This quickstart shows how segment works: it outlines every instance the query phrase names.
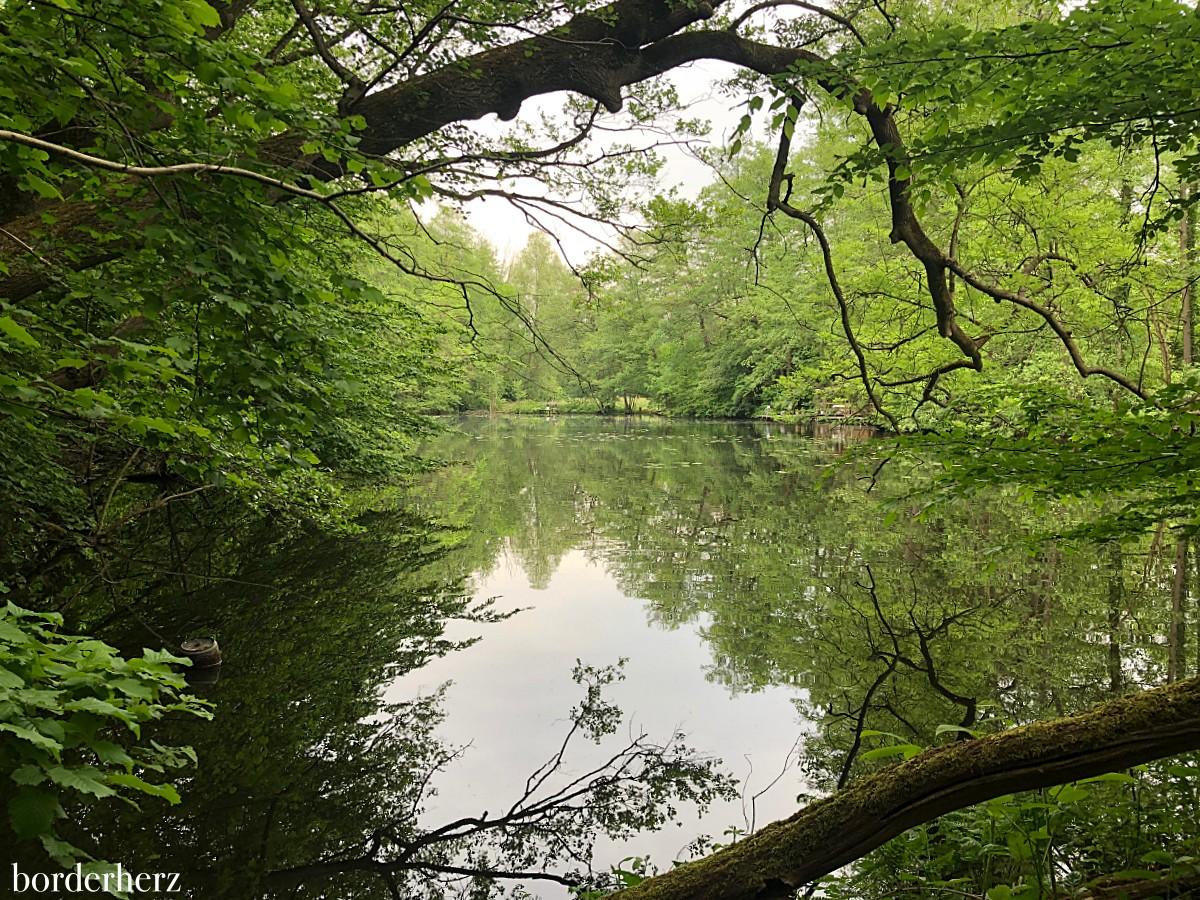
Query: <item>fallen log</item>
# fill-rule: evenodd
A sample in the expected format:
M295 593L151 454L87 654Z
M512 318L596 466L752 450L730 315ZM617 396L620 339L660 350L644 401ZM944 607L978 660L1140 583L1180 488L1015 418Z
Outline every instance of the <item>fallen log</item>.
M789 897L798 889L858 859L907 830L942 815L1007 794L1052 786L1123 769L1200 748L1200 677L1116 699L1075 716L1036 723L980 738L930 749L909 760L863 778L711 856L682 865L611 896L623 900L765 900Z

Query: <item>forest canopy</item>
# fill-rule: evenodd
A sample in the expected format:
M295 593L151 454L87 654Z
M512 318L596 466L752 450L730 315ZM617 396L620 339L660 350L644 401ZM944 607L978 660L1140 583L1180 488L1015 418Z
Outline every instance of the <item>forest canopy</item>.
M1194 348L1195 204L1200 201L1200 11L1179 0L1056 2L580 0L540 4L494 0L0 0L0 590L10 601L0 625L0 690L22 692L0 702L1 767L12 776L9 826L64 864L87 856L55 833L65 791L101 800L132 791L176 801L175 788L146 772L187 766L187 748L126 749L145 723L169 713L207 715L158 649L133 657L77 635L109 620L87 597L120 593L112 574L155 529L176 536L177 517L201 503L221 503L287 525L351 535L388 492L426 464L416 449L444 412L485 409L656 412L671 416L856 420L900 436L890 452L923 462L928 493L968 499L996 485L1020 486L1033 498L1088 497L1099 512L1054 536L1119 542L1159 528L1179 540L1178 571L1186 572L1198 514L1200 383ZM721 94L741 118L726 142L688 118L671 75L705 60L729 65ZM537 232L506 260L468 222L472 202L510 203ZM1195 748L1195 686L1172 688L1177 728L1121 765ZM696 191L663 190L666 145L689 144L712 178ZM561 253L564 232L583 232L597 249L584 261ZM1179 576L1170 632L1181 647L1187 578Z

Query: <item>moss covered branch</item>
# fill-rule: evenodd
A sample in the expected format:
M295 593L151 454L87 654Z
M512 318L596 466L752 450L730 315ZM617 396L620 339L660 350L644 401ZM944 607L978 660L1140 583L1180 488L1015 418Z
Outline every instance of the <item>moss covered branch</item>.
M1116 699L1077 716L1036 723L979 739L931 749L912 759L865 778L726 849L653 878L615 896L625 900L749 900L790 896L793 891L863 856L908 829L955 810L1015 792L1041 788L1107 773L1200 748L1200 678Z

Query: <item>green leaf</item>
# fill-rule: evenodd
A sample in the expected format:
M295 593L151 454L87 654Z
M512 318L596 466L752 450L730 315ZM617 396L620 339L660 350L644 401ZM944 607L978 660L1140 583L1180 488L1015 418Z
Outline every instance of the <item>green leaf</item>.
M1124 880L1129 881L1149 879L1158 879L1162 877L1162 873L1154 870L1145 869L1129 868L1110 873L1103 877L1103 881L1120 881Z
M120 765L129 770L135 762L121 746L111 741L100 740L92 743L90 747L100 760L105 763L115 765Z
M115 795L116 791L106 783L104 774L97 768L90 766L67 767L59 766L47 769L47 774L54 783L87 794L102 798Z
M49 832L55 819L63 813L56 795L48 791L24 786L8 802L9 817L14 832L21 838L34 838Z
M206 27L216 27L221 25L221 19L216 9L203 0L191 0L187 4L188 18L200 25Z
M63 748L60 743L30 728L9 723L0 723L0 731L6 731L49 752L57 757Z
M1085 789L1071 784L1067 784L1056 787L1050 790L1050 796L1056 802L1063 805L1068 805L1073 804L1089 796L1089 792Z
M172 805L178 804L181 800L180 796L175 788L169 784L153 784L145 781L137 776L127 773L111 773L106 776L106 780L111 784L131 788L146 794L166 799Z
M1127 784L1133 784L1137 783L1137 779L1127 773L1121 772L1113 772L1104 774L1081 780L1077 783L1082 784L1104 782L1109 782Z
M1032 849L1028 840L1018 831L1014 830L1007 833L1006 842L1010 854L1014 860L1023 860L1031 858L1032 853Z
M861 760L868 761L897 757L908 759L922 752L922 747L909 743L902 743L876 748L865 752L860 755Z
M96 697L84 697L63 704L63 709L70 711L83 711L127 721L131 719L130 713L112 703Z
M956 725L944 724L938 726L935 730L935 737L939 737L944 734L949 733L963 733L977 738L981 736L983 732Z
M81 870L85 877L89 874L96 874L103 884L105 875L110 876L108 880L111 885L115 885L119 883L116 877L119 871L118 864L100 860L94 860L76 848L67 845L71 851L82 855L83 859L91 860L82 865ZM119 900L129 900L139 894L132 894L110 887L109 893ZM71 868L73 863L65 867Z
M111 687L130 697L143 700L153 700L156 694L155 688L152 684L133 678L119 678L109 682Z
M7 337L20 346L31 349L39 347L40 343L22 326L9 316L0 316L0 333Z
M23 688L26 683L20 676L15 673L10 671L2 666L0 666L0 688L9 689L16 689Z
M67 842L48 834L41 834L40 840L43 847L51 858L64 868L71 868L79 861L92 859L89 855L84 851Z
M18 784L28 786L35 786L45 781L47 777L45 771L41 767L28 764L19 767L12 772L11 779Z
M45 199L55 199L59 200L63 199L59 189L39 176L31 172L25 172L23 178L28 187Z
M1141 862L1164 865L1169 865L1173 863L1175 859L1174 855L1164 850L1158 849L1154 849L1141 855L1140 860Z
M142 659L148 663L160 665L190 665L191 661L187 658L174 655L167 651L143 648Z

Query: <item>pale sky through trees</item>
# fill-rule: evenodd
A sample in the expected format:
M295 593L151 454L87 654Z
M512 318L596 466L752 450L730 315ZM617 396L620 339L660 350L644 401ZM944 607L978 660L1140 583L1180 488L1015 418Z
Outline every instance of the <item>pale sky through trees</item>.
M706 61L675 70L667 76L676 86L682 104L677 117L706 120L712 126L706 142L696 141L697 146L722 146L744 112L745 97L724 92L720 83L736 72L736 67L722 62ZM468 221L494 246L501 260L510 259L520 252L534 228L519 211L503 200L491 198L472 202L466 209ZM661 180L655 187L657 193L675 189L684 197L694 197L714 176L712 170L681 146L668 146L658 149L665 161ZM601 248L600 243L556 222L556 235L573 263L581 263L590 254ZM630 130L617 132L599 132L589 141L592 147L641 140L647 146L667 138L647 131ZM523 106L518 120L531 120L540 112L552 113L561 107L565 94L553 94L531 100ZM502 134L506 125L492 115L478 123L479 130L490 135ZM605 116L608 123L619 121L619 116ZM534 183L528 182L521 187L528 190ZM594 225L590 225L599 234L604 233Z

